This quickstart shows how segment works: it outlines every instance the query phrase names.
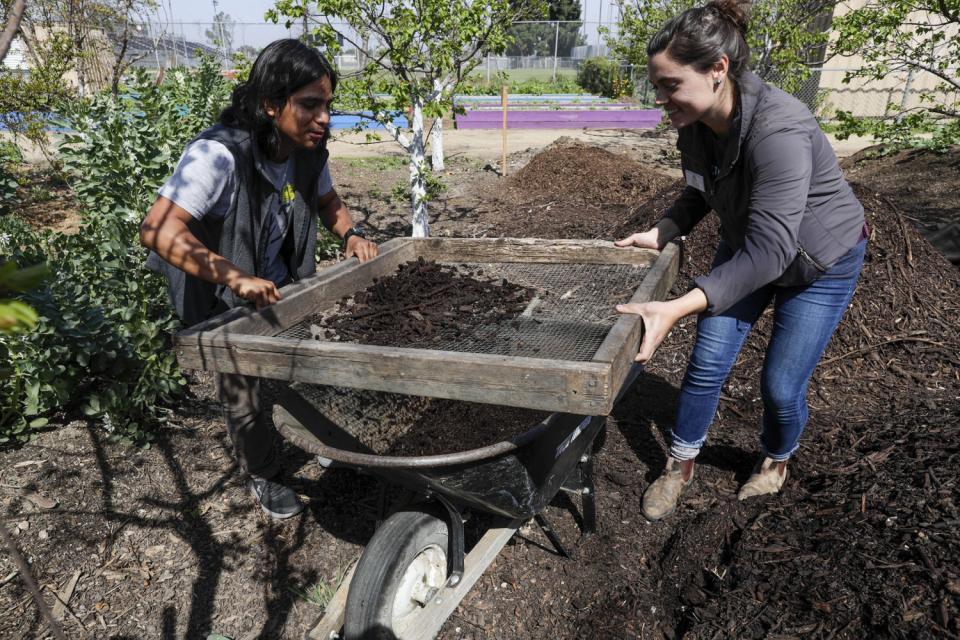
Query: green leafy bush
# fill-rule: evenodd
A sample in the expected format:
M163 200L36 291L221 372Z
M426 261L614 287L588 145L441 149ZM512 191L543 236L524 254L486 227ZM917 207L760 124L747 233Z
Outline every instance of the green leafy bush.
M157 189L172 172L185 145L204 128L213 123L228 100L230 83L221 77L218 66L208 59L194 72L180 68L168 71L159 87L142 69L138 69L116 98L108 93L73 101L64 108L65 125L73 130L64 136L60 151L65 170L74 177L73 185L85 215L138 222L156 197Z
M18 146L12 142L2 141L0 145L0 216L9 213L16 200L16 193L19 186L19 181L17 177L17 167L22 163L22 156Z
M634 94L634 87L630 79L622 74L619 63L603 58L595 57L584 60L578 70L576 82L581 87L590 93L610 98L616 98L622 96Z
M32 248L37 253L14 255L16 262L29 265L41 252L49 262L53 275L46 285L20 296L40 317L31 333L15 337L0 336L0 353L10 369L0 385L0 442L27 438L32 430L44 426L51 413L60 409L81 409L85 414L99 419L114 437L140 441L148 439L150 431L166 419L164 407L172 402L184 384L169 345L169 334L177 326L158 295L159 283L150 283L151 275L142 273L142 257L124 240L98 226L85 224L77 235L34 232L11 217L0 222L11 241Z
M842 110L835 113L835 120L830 123L838 139L843 140L853 135L873 137L876 142L882 145L882 153L887 154L910 148L924 148L940 153L948 151L951 147L960 143L960 119L935 117L927 112L914 111L902 114L898 117L879 118L875 117L859 117Z
M73 102L62 114L72 132L65 136L60 156L81 204L81 229L74 235L35 232L13 216L0 217L0 258L10 258L22 266L46 261L53 275L43 288L20 295L40 316L34 331L17 337L0 336L0 354L11 371L0 382L0 442L25 438L59 408L75 408L100 421L114 437L138 441L148 440L185 384L170 348L170 335L178 326L170 311L164 281L144 267L146 252L138 245L139 222L155 198L158 187L171 174L184 145L213 120L228 98L230 86L212 61L206 61L196 73L181 69L170 70L159 87L141 71L122 87L117 98L104 94Z

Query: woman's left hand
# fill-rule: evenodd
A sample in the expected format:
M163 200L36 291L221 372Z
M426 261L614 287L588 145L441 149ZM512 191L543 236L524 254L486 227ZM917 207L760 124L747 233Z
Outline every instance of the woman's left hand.
M698 313L705 310L708 304L707 298L701 289L695 288L679 298L664 302L658 301L642 303L633 303L617 305L616 310L621 313L627 313L640 315L643 321L644 333L639 351L635 358L636 362L645 363L650 359L660 344L666 337L672 328L679 320L687 315Z
M660 344L665 338L679 318L671 307L673 306L671 302L660 302L633 303L617 305L616 310L621 313L626 313L640 315L643 322L644 332L639 351L634 360L639 363L646 363L652 356Z

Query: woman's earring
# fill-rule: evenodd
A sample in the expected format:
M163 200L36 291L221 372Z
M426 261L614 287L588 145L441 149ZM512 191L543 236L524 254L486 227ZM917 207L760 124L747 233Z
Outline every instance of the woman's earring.
M715 86L719 86L721 84L722 80L720 77L716 78L714 82Z

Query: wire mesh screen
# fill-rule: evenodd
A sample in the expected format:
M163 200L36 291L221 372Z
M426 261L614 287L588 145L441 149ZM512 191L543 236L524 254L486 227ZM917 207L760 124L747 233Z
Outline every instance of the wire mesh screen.
M624 264L613 265L515 263L444 263L466 273L482 272L482 278L501 279L534 290L535 295L522 313L508 322L480 326L466 332L442 331L428 347L434 350L579 361L590 361L620 315L615 311L615 305L628 301L644 279L650 267ZM297 339L310 339L314 336L309 319L305 319L276 336Z
M430 398L343 387L297 384L295 390L326 418L357 439L365 446L380 452L384 451L397 439L407 433L433 402Z

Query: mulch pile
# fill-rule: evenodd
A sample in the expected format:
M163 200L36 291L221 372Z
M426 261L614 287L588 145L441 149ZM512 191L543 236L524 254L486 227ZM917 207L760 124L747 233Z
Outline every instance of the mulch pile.
M811 418L787 488L777 499L742 502L715 499L716 486L694 491L683 511L654 530L664 538L658 549L644 544L635 580L614 589L587 575L578 588L593 593L593 605L576 628L595 637L615 637L630 629L644 635L639 622L657 617L659 633L668 638L857 637L956 637L960 632L960 507L956 499L960 488L960 273L913 228L909 199L895 204L874 183L868 188L853 182L871 230L865 264L856 296L810 383ZM543 184L541 203L552 203L552 228L563 229L567 237L623 237L652 225L680 192L683 182L662 183L654 177L650 195L639 204L628 187L637 171L625 157L602 165L602 177L609 185L603 230L592 220L580 225L578 211L554 200L599 191L595 177L562 170L605 153L570 147L547 150L515 177L528 190ZM755 326L728 381L703 463L747 474L761 417L759 377L772 319L767 312ZM663 389L678 386L696 329L690 319L674 328L628 400L630 411L620 410L622 429L646 410L666 437L673 416ZM671 297L684 293L695 276L708 270L719 235L716 216L708 216L684 242L684 261ZM594 547L581 562L594 562L608 578L623 569L623 552ZM620 466L617 451L605 463ZM631 487L639 501L643 486ZM532 211L538 202L524 203ZM628 478L626 469L614 473Z
M314 323L313 334L319 339L347 341L373 345L400 347L428 346L451 334L455 336L477 327L495 325L509 320L522 313L533 296L533 291L513 284L504 279L495 280L484 277L482 269L475 269L470 273L461 273L453 267L425 260L421 257L400 266L394 274L378 279L368 288L343 299L333 315L316 314L310 319Z
M672 183L672 178L626 157L597 147L561 137L535 157L516 174L507 178L505 189L489 198L495 206L489 211L484 211L483 219L502 237L577 238L605 238L612 224L635 216L636 206Z
M535 198L547 196L559 201L574 201L591 202L597 204L610 203L619 204L640 202L672 182L670 178L619 154L561 137L541 153L537 155L515 175L508 178L508 188L522 196Z

